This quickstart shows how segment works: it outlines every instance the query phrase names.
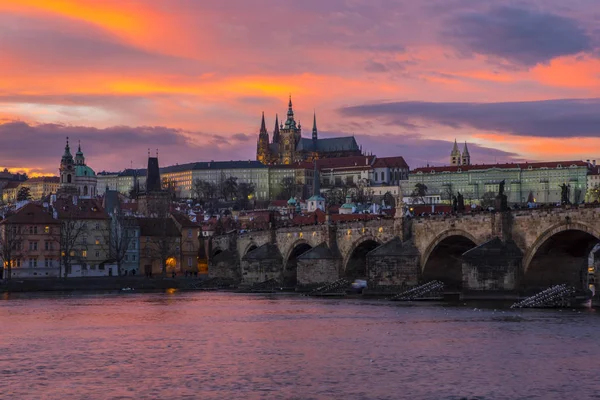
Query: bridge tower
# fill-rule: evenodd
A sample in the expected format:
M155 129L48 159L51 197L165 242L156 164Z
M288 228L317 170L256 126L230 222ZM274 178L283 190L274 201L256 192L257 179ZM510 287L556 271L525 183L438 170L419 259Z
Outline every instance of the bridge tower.
M397 194L395 198L395 203L394 226L394 234L399 237L403 241L409 239L410 234L410 230L406 231L405 228L405 224L406 220L405 215L405 205L403 199L402 189L400 185L398 185Z

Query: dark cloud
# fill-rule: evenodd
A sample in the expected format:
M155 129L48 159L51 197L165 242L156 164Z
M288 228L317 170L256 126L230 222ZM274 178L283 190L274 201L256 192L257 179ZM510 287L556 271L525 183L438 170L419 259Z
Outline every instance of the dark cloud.
M257 138L255 136L242 133L238 133L233 135L230 137L234 140L242 142L252 140Z
M574 137L600 137L600 98L592 99L565 99L525 102L479 103L427 102L402 102L371 104L344 108L339 111L345 116L368 118L381 118L382 122L405 127L407 123L418 121L460 129L469 127L484 131L500 132L524 136L573 138Z
M549 61L558 56L570 55L593 50L591 39L583 28L578 25L577 21L566 17L542 11L510 6L496 6L485 12L463 12L450 18L442 32L442 40L447 41L461 51L499 57L524 66L531 66Z
M65 143L65 137L69 136L72 148L80 141L88 163L95 171L108 170L119 170L129 167L132 161L134 166L141 167L145 165L148 148L153 152L158 148L162 165L214 159L219 160L246 159L247 155L243 145L233 145L227 137L199 132L194 132L158 126L142 126L138 127L116 126L103 129L83 126L74 126L59 124L30 124L20 121L12 121L0 125L0 158L2 167L19 168L41 168L48 172L57 170Z
M454 142L442 140L424 138L420 135L412 133L391 134L377 135L355 135L356 140L365 152L374 154L380 157L397 156L403 156L411 168L416 168L431 165L448 165L450 155ZM518 161L523 160L516 154L471 143L468 145L472 163L488 163ZM327 131L323 133L322 137L350 136L348 133ZM464 144L460 144L461 151Z

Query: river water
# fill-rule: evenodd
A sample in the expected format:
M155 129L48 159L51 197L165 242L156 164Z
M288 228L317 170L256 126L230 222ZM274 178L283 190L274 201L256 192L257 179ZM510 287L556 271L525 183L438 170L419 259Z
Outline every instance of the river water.
M517 311L426 303L393 303L382 301L318 299L295 296L176 292L155 294L7 295L0 303L0 398L5 399L530 399L600 398L600 314L593 311L560 310L527 310Z

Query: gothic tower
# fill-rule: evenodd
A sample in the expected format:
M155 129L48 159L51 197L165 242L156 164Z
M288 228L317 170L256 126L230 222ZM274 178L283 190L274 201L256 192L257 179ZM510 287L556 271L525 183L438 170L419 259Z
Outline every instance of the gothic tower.
M450 165L454 166L461 165L461 154L458 148L457 144L456 139L455 140L452 152L450 157L451 163Z
M471 165L470 155L468 150L466 141L465 140L464 148L462 154L462 165Z
M268 164L270 159L269 152L269 136L266 127L264 116L264 112L263 111L261 125L259 136L257 143L257 160L264 164Z
M280 140L280 134L279 125L278 116L276 113L275 125L273 133L273 143L275 144L279 144Z
M318 139L318 135L316 119L316 113L315 111L314 115L312 133L312 138L315 143Z
M290 95L288 107L287 118L284 125L280 128L280 141L279 146L280 164L291 164L295 162L295 149L301 138L301 130L300 126L296 124L292 104L291 95Z
M73 157L70 152L69 141L68 136L66 139L66 144L64 153L61 159L59 170L60 178L60 186L61 192L70 192L68 191L76 192L75 176L75 165Z

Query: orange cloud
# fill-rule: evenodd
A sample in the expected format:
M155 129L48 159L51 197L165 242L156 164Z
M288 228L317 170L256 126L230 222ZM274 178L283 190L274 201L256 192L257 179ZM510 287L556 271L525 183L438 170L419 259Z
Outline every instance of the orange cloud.
M585 89L591 95L596 95L600 94L600 60L587 57L562 57L553 60L547 65L537 65L531 72L534 78L545 85L569 88Z

